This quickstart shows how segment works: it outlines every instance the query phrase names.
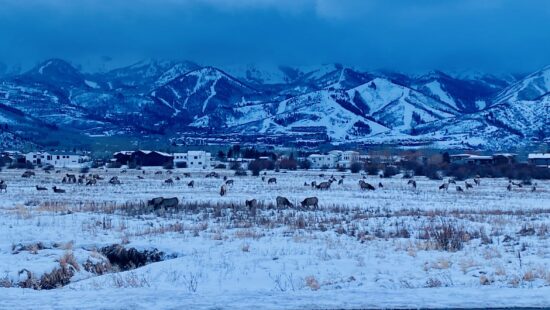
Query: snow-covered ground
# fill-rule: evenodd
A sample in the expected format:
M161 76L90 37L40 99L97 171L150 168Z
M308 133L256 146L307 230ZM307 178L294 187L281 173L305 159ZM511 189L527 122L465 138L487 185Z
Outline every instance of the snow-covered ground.
M330 171L267 172L266 178L277 177L277 184L269 185L259 177L236 177L232 171L220 170L219 174L235 180L225 196L218 195L223 178L204 178L209 171L174 170L172 174L154 174L155 170L121 172L117 169L90 171L106 178L94 186L61 184L62 175L79 171L46 174L38 169L31 179L21 178L21 170L2 170L0 176L8 185L7 192L0 193L0 284L1 308L194 308L350 308L373 307L475 307L550 306L550 181L538 181L535 192L528 186L507 191L508 179L481 179L481 185L462 193L451 185L448 193L437 189L442 182L416 178L416 190L399 176L387 179L367 175L365 181L377 187L375 191L360 191L358 181L363 175ZM136 269L99 275L85 266L90 263L107 262L99 249L114 244L122 244L127 248L163 251L163 260ZM17 287L28 278L27 269L35 280L67 263L74 273L67 286L51 290L34 290ZM145 213L142 202L158 196L178 197L181 204L177 212ZM286 196L295 206L306 197L319 197L319 210L274 209L276 196ZM334 184L324 192L303 183L326 181L332 175L339 181L344 174L343 185ZM245 200L254 198L260 202L256 213L245 207ZM118 175L123 185L111 185L106 181L114 175ZM180 177L173 186L165 185L164 179ZM52 185L67 190L64 194L53 193ZM36 185L47 187L49 191L37 191ZM192 179L195 183L194 189L186 186Z

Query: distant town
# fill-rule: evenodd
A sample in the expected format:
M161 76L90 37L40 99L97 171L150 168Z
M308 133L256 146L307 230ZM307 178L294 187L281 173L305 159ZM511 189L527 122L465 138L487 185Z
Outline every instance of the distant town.
M260 170L279 169L295 170L300 169L333 169L358 171L363 170L367 171L371 166L380 168L396 166L402 169L413 166L414 175L420 175L424 172L415 167L430 167L439 169L450 166L489 167L524 167L547 168L550 172L550 153L529 153L521 157L514 153L496 153L488 154L464 153L450 154L446 152L403 151L398 153L386 151L375 151L363 153L352 150L332 150L325 153L296 154L292 153L278 153L274 151L258 151L253 148L243 148L237 145L229 148L226 152L221 150L216 154L202 150L192 150L170 153L153 150L125 150L114 152L110 158L95 158L88 152L42 151L36 151L25 153L17 151L6 151L0 152L0 165L9 168L32 168L36 167L69 168L131 168L150 167L202 169L214 169L253 170L256 165Z

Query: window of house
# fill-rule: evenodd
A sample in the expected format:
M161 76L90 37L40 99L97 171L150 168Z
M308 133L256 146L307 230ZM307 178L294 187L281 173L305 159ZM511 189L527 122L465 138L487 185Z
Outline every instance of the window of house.
M199 157L195 156L194 155L194 159L197 159Z

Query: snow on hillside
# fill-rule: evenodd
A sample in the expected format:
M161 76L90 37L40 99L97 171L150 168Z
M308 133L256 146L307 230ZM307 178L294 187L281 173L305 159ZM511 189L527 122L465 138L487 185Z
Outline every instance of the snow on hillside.
M506 89L496 96L493 102L496 104L507 102L515 102L525 100L536 100L542 96L550 92L550 65L540 70L533 73L520 80Z
M383 78L377 78L369 82L348 91L351 97L368 105L370 113L376 120L388 127L400 130L409 130L417 125L442 119L453 117L459 114L453 107L443 102L433 99L407 87L395 84Z

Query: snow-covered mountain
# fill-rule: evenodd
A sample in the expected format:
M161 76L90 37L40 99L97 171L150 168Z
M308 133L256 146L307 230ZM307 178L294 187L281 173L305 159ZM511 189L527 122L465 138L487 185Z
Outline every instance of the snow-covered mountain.
M330 142L379 141L394 143L421 142L426 144L482 147L514 146L547 141L549 136L550 66L518 80L513 75L497 76L478 73L447 73L436 71L418 75L408 75L396 72L368 72L338 64L302 67L256 65L228 66L221 69L209 66L203 67L188 61L167 61L149 60L103 73L85 73L69 63L59 59L50 59L22 74L8 75L0 78L0 104L7 112L0 115L0 125L12 124L16 131L9 131L14 136L29 137L39 144L41 138L31 134L33 126L88 136L122 134L140 137L159 132L174 135L182 129L196 128L215 134L300 136L312 133L319 137L325 135Z
M505 88L510 83L510 79L502 79L494 76L486 75L477 75L476 80L471 76L465 75L461 78L454 77L439 71L435 71L415 78L412 82L410 86L427 95L438 99L447 103L463 113L472 113L483 109L489 105L491 96Z
M526 100L537 100L550 93L550 65L538 71L533 73L518 81L498 94L493 100L493 104L498 104L508 102L514 102Z

